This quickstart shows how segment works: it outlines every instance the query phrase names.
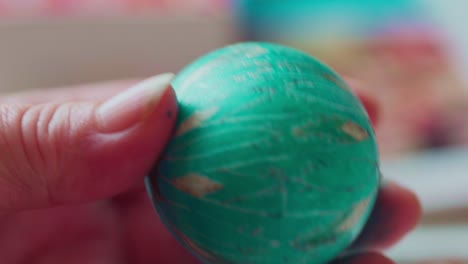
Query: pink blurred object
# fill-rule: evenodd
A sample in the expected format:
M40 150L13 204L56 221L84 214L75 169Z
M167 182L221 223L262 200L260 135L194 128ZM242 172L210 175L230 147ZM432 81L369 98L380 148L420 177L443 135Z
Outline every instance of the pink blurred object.
M383 31L366 42L358 55L352 59L347 59L353 63L340 69L342 73L360 80L365 80L370 92L374 94L380 99L382 116L380 124L376 129L381 151L383 156L397 156L402 153L418 151L425 149L440 148L468 143L466 137L468 126L466 120L466 98L464 94L465 85L459 77L447 52L447 44L436 30L422 28L398 27Z
M29 16L42 16L91 15L118 15L148 13L207 13L211 13L215 14L221 11L224 11L227 6L227 0L0 0L0 16L6 17Z

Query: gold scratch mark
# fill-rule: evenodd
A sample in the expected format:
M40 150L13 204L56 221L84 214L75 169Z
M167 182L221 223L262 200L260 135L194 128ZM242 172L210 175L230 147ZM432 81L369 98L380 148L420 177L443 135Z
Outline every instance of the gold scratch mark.
M345 232L353 228L362 220L362 216L364 215L367 210L371 200L371 198L366 198L368 199L363 200L353 207L351 214L338 226L338 230L337 231L341 232Z
M196 252L207 259L213 260L217 259L214 257L209 253L201 248L189 239L184 236L184 238L183 239L186 244Z
M281 245L280 241L276 240L271 240L270 243L271 247L275 248L279 248Z
M296 127L295 127L292 132L293 132L294 137L299 138L306 136L307 134L302 128Z
M177 178L172 181L172 182L176 188L195 197L199 198L211 193L213 193L222 189L223 189L223 185L208 178L208 177L197 174L188 174L188 175Z
M197 112L181 123L177 130L175 136L179 136L187 132L200 126L203 122L207 120L217 113L220 109L217 107L212 107L214 108L210 108L203 111Z
M361 141L367 139L369 136L368 132L366 130L356 123L351 121L349 121L342 126L342 130L346 133L351 136L355 139Z
M308 122L296 126L292 129L292 133L295 138L301 138L309 136L311 132L310 133L310 129L313 127L313 123L312 121L308 121Z
M171 225L172 227L172 229L181 240L189 247L197 253L202 256L210 260L215 260L214 256L211 255L211 254L204 250L196 244L190 239L176 228L175 226Z

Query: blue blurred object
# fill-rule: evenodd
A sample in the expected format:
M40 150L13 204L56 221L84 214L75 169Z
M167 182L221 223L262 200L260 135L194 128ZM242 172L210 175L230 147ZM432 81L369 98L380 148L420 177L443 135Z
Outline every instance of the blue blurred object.
M278 0L240 0L232 2L236 17L245 38L252 40L277 41L282 42L281 40L308 41L326 38L360 38L379 30L387 24L418 24L427 21L424 9L417 1L405 0L380 1L370 0L296 0L292 1Z

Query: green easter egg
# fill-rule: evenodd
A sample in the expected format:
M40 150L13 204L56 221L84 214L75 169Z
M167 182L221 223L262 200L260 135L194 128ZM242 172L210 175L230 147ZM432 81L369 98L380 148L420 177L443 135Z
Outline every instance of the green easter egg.
M305 53L291 48L274 44L247 42L224 47L200 58L184 69L173 82L180 107L177 126L174 135L158 165L147 178L147 185L160 217L177 238L194 254L206 263L227 264L298 264L325 263L333 259L356 239L368 218L376 198L380 179L378 150L374 132L368 116L360 101L339 76L327 66Z

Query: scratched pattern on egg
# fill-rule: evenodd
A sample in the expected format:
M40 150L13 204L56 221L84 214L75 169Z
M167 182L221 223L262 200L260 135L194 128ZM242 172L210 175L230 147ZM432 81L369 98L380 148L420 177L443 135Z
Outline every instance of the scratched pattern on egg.
M338 249L354 238L363 225L363 219L374 201L379 178L377 150L373 140L374 134L366 113L346 84L334 73L323 65L302 53L265 44L252 43L235 46L207 55L185 69L173 84L180 102L179 122L174 139L168 147L160 166L158 185L158 206L164 221L180 234L179 238L208 263L260 263L264 264L287 263L321 263L337 253ZM255 156L242 156L246 149Z

